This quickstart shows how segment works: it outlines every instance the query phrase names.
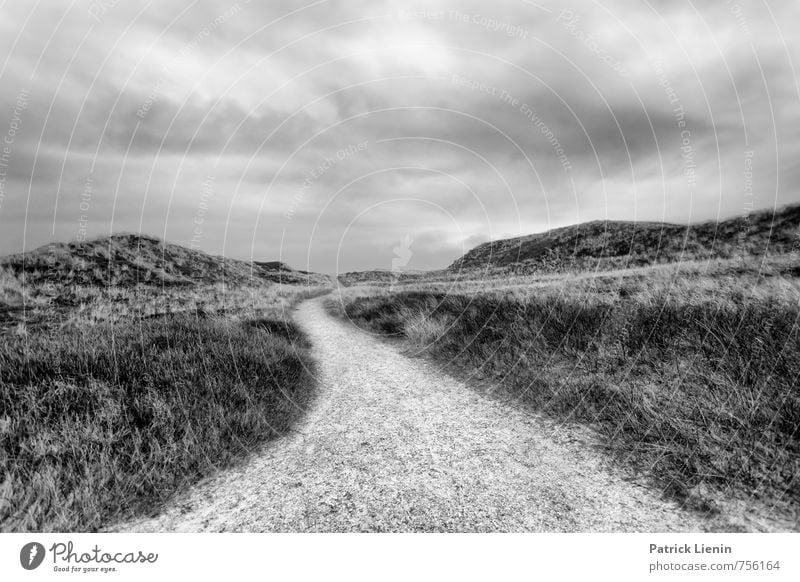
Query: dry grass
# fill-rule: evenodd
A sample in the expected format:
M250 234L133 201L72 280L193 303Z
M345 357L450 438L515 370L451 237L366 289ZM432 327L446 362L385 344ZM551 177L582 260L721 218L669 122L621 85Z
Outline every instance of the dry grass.
M4 531L85 531L153 507L181 487L253 450L261 442L282 435L302 412L312 395L306 348L293 327L270 320L243 322L179 315L128 323L106 324L87 329L73 328L56 336L33 335L8 337L0 351L0 429L3 439L0 462L4 468L0 522Z

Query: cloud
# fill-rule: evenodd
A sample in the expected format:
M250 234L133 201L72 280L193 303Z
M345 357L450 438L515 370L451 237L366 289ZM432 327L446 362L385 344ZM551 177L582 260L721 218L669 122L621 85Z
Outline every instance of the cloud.
M0 24L0 51L7 56L0 68L0 140L13 129L0 192L0 248L7 253L74 236L84 213L93 235L118 230L142 230L188 245L199 206L205 203L201 248L242 258L281 259L300 267L326 271L390 266L397 240L412 237L410 268L441 268L477 241L524 234L591 218L700 220L798 200L800 90L794 69L800 55L796 2L757 7L749 4L612 1L601 5L567 1L507 2L497 6L479 2L292 2L200 1L187 5L167 3L18 3L7 8ZM744 187L746 160L752 161L753 192ZM92 186L90 210L80 210L88 183ZM15 116L20 94L27 106ZM202 186L213 181L213 199Z

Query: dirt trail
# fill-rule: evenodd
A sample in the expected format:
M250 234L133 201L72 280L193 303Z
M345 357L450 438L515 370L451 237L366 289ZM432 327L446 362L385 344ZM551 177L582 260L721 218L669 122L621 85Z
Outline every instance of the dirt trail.
M423 361L407 358L393 347L327 315L319 298L300 304L295 319L312 340L319 365L320 397L295 432L270 444L242 466L202 482L171 503L159 517L125 524L117 530L139 531L691 531L702 529L699 521L647 489L620 477L586 440L537 417L482 396Z

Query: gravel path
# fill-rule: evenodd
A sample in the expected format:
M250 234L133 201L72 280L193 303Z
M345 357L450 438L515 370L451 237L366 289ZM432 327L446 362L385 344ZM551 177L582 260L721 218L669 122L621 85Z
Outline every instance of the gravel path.
M159 517L130 523L114 529L132 531L690 531L701 529L700 522L645 488L616 475L604 456L595 451L589 435L557 428L554 424L480 395L422 360L406 358L393 347L327 315L319 297L299 305L295 319L312 340L319 365L320 396L296 431L270 444L243 465L202 482L171 503Z

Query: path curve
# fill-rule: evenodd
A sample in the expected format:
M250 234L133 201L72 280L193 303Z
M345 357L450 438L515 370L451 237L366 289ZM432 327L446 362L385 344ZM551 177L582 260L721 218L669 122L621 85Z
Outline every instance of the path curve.
M269 444L241 466L207 479L177 498L158 517L125 524L118 531L685 531L702 529L698 519L644 487L619 476L587 440L531 414L478 394L423 360L407 358L394 347L329 316L323 306L324 297L302 302L295 314L296 323L310 336L318 363L319 398L294 432Z

